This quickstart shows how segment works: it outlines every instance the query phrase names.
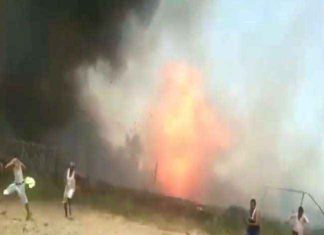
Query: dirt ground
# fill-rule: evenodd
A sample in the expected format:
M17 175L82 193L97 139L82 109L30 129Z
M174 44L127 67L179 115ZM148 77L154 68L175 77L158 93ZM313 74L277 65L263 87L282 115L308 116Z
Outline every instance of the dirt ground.
M33 221L25 221L25 211L21 204L16 201L0 201L0 227L1 235L39 234L42 235L81 235L85 234L98 235L174 235L187 234L160 230L160 229L153 225L146 225L130 221L120 216L115 216L111 214L89 208L77 206L74 207L74 216L73 220L68 220L63 215L62 203L32 203Z

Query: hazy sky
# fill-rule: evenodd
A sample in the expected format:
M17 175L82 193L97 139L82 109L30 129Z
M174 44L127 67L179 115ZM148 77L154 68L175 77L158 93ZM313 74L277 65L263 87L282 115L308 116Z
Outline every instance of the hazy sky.
M320 133L319 129L322 128L324 110L323 109L324 102L322 90L324 86L324 69L323 65L324 59L324 28L323 24L324 2L319 0L313 0L309 1L301 0L275 1L233 1L229 0L223 1L221 0L214 4L216 9L210 11L215 12L214 17L209 18L211 24L207 24L208 32L213 35L208 38L214 42L209 44L216 57L227 58L235 63L223 62L219 68L227 72L225 81L230 86L241 86L240 81L244 80L244 73L240 72L245 69L238 61L242 60L242 50L248 51L248 55L243 60L256 60L266 53L270 56L278 53L277 48L284 47L289 48L292 44L296 44L292 54L299 49L300 53L292 58L298 62L300 72L302 73L300 81L298 81L298 90L294 104L293 113L290 120L301 130L320 138ZM295 29L296 37L290 36ZM278 69L274 66L273 70ZM280 81L281 77L276 78Z
M153 96L159 96L157 87L161 82L157 72L166 63L173 60L184 61L201 71L206 89L206 99L213 103L222 117L228 120L233 136L234 143L227 156L218 158L215 162L215 176L223 183L229 183L241 191L245 197L260 196L266 185L297 188L311 192L320 200L324 194L324 188L321 184L324 173L324 144L323 140L324 102L324 71L323 67L324 59L324 31L323 26L324 2L319 0L253 1L224 0L184 1L162 1L147 29L138 25L135 18L131 16L124 26L122 50L127 66L123 73L116 75L110 73L109 64L99 61L96 65L86 68L86 76L89 80L89 86L84 89L84 94L95 99L85 102L91 112L94 112L101 127L106 127L110 130L105 139L117 145L122 144L125 130L132 129L135 123L145 130L145 111ZM280 197L278 205L294 207L292 201ZM232 193L228 203L235 203L240 200ZM105 128L101 128L100 132L105 135ZM105 77L111 77L107 83ZM118 79L111 78L118 75Z
M267 87L276 82L279 86L290 86L284 90L286 94L274 91L268 99L273 100L278 96L283 100L278 102L285 102L290 99L289 107L282 110L284 118L283 125L283 132L301 136L300 145L313 143L321 149L320 157L304 156L309 161L315 160L317 164L314 170L318 173L318 184L323 176L322 170L324 167L323 148L324 95L322 91L324 87L324 70L323 66L324 60L324 28L323 23L324 5L323 1L293 1L217 1L214 9L210 9L211 15L206 21L206 38L210 40L210 57L216 60L215 79L209 82L217 86L217 78L221 79L231 94L238 99L237 105L243 109L251 104L251 100L256 100L260 98L256 93L264 88L259 85L263 80ZM287 154L285 158L294 158L293 154ZM256 83L256 89L252 88Z
M247 112L247 116L255 114L251 105L260 107L269 103L262 98L266 98L271 104L268 108L273 110L274 114L273 119L266 120L263 126L281 129L279 134L266 134L269 144L277 141L277 172L265 174L271 177L282 174L283 180L271 182L265 178L264 183L299 188L310 192L316 195L323 206L324 189L321 184L324 174L324 144L323 140L324 106L324 66L324 17L324 2L319 0L265 1L241 1L221 0L215 2L209 10L209 16L204 23L206 38L209 42L209 58L214 61L213 66L218 69L213 70L213 78L207 82L214 88L221 83L236 103L232 108L237 109L239 115ZM268 158L263 157L265 172L272 168ZM275 125L274 123L279 114L281 125ZM296 171L300 173L305 180L295 180L300 176ZM260 136L255 132L246 135ZM268 132L262 128L256 131ZM258 118L267 118L261 114ZM263 148L266 156L267 148ZM284 102L285 106L278 109ZM242 149L250 148L246 146ZM272 164L276 164L274 159Z

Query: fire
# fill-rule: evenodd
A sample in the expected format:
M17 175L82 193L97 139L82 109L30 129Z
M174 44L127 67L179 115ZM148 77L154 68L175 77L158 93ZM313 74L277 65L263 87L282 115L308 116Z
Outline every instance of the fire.
M229 132L216 113L212 106L208 103L204 94L202 76L198 71L184 64L174 63L166 66L163 70L162 75L163 80L157 102L155 102L150 110L151 116L148 125L148 137L149 155L153 157L157 165L157 183L163 192L172 196L196 199L203 188L210 175L213 157L221 150L228 148L229 144Z

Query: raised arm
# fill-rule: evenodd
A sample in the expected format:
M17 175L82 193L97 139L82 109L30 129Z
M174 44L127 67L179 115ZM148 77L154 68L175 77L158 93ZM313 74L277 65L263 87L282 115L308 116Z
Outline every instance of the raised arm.
M6 169L12 166L13 166L13 165L17 159L18 158L14 158L12 159L11 160L11 161L5 165L5 167Z
M15 158L12 159L5 167L6 169L14 165L16 161L17 162L18 162L23 169L25 170L26 169L26 165L25 167L24 163L22 163L19 159L15 157Z

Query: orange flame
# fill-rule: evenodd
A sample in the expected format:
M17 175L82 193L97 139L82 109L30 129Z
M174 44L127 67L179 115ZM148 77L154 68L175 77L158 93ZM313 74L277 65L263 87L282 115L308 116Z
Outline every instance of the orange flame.
M159 99L150 110L152 114L148 124L148 137L149 155L153 157L158 164L157 181L163 192L172 196L195 199L201 196L199 193L208 179L212 170L212 163L213 157L221 150L228 148L229 144L229 132L219 119L216 113L210 104L206 101L203 91L203 79L198 71L183 64L168 64L163 70L163 81Z

